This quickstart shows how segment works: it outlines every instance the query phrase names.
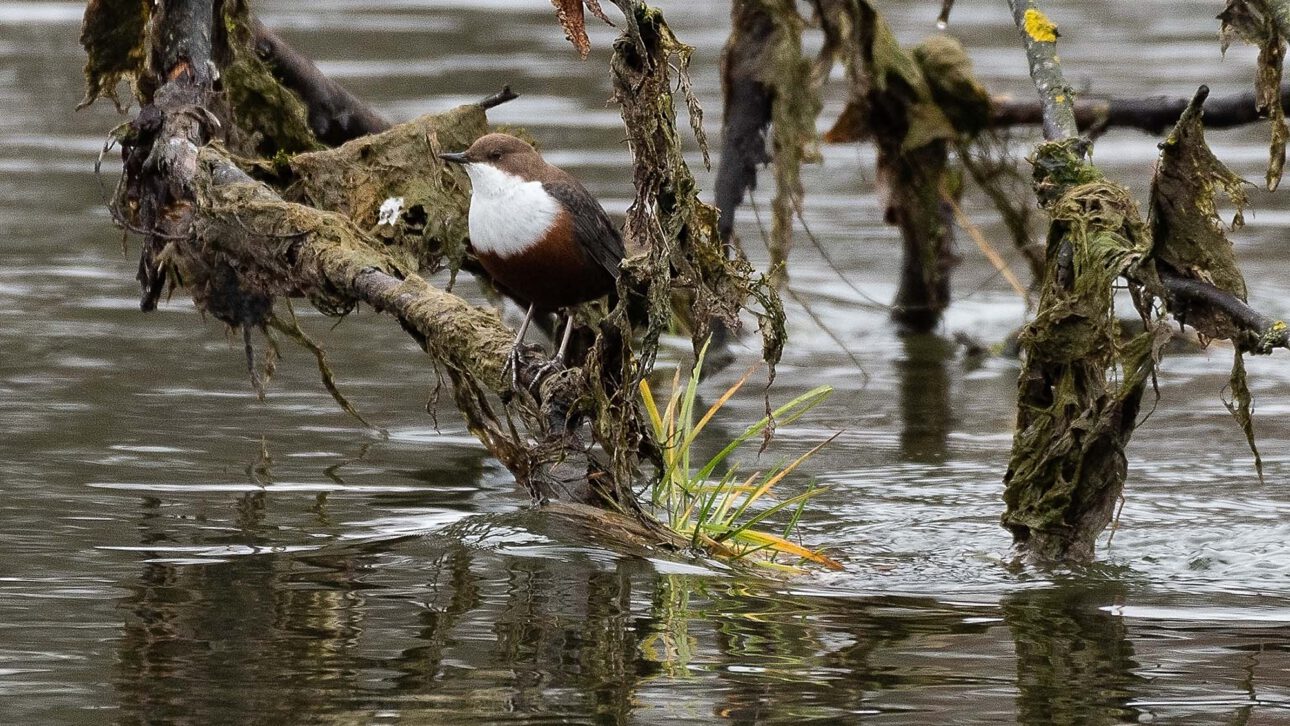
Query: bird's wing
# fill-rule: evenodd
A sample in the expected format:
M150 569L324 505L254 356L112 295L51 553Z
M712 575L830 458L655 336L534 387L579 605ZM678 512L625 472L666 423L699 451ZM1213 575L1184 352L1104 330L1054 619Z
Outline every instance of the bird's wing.
M600 266L617 280L619 273L619 266L626 253L620 231L615 227L598 201L575 179L563 173L560 178L542 182L545 190L574 213L574 232L581 248Z

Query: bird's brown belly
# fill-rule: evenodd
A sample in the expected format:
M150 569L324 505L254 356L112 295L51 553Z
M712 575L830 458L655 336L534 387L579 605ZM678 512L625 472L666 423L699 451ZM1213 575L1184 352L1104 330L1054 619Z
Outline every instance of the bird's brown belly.
M548 234L543 240L518 253L503 257L493 253L478 252L479 261L492 278L508 292L526 302L533 303L540 311L549 311L596 299L610 293L614 284L612 275L589 261L570 236Z

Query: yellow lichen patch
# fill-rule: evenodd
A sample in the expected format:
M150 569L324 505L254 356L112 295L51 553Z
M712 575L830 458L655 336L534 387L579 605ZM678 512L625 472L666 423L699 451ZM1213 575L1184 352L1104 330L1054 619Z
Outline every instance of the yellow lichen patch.
M1024 15L1024 30L1031 39L1037 42L1056 42L1057 36L1057 26L1040 11L1034 8L1029 8Z

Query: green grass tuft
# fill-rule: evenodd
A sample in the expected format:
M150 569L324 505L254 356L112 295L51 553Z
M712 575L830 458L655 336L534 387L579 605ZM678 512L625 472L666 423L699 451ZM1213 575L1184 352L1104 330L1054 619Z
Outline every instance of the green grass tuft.
M682 385L679 370L673 378L670 397L661 409L647 381L641 380L640 393L663 458L663 470L651 490L650 502L662 522L689 539L692 545L726 559L740 559L771 567L795 569L779 560L788 557L840 570L842 565L820 553L790 541L808 501L825 490L812 483L805 492L769 504L776 486L835 437L826 440L787 464L782 463L740 479L737 468L732 465L716 480L713 475L739 447L762 435L773 420L775 426L791 424L833 392L831 386L821 385L795 398L748 427L700 467L691 459L695 442L708 423L751 377L753 368L729 388L696 420L696 397L707 345L703 346L688 380ZM789 519L780 534L757 528L783 512Z

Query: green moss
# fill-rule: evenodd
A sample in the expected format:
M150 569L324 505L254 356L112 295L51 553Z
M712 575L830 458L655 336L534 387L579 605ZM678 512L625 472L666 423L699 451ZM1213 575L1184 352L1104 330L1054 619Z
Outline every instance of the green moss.
M463 172L440 161L437 153L462 150L489 130L484 111L475 105L466 105L442 114L424 116L398 125L382 133L365 136L333 149L293 155L289 162L294 181L287 193L288 199L344 214L397 248L414 255L423 269L436 269L446 264L455 271L465 257L470 186ZM380 207L388 198L403 197L405 214L391 226L377 226Z
M324 148L309 126L307 109L299 97L284 86L274 77L269 67L254 50L249 7L243 0L232 0L224 5L224 18L231 57L222 67L222 84L235 117L238 133L230 134L230 145L242 153L273 157L282 151L291 154Z
M1004 496L1007 507L1002 520L1034 559L1090 559L1095 538L1106 527L1128 471L1124 450L1133 431L1141 398L1170 331L1152 308L1150 293L1135 284L1134 293L1146 329L1125 343L1114 310L1114 279L1141 266L1150 252L1151 240L1136 204L1126 189L1108 181L1087 161L1087 142L1071 139L1041 145L1034 156L1036 188L1051 219L1044 279L1037 313L1020 338L1026 357L1019 383L1019 409Z

